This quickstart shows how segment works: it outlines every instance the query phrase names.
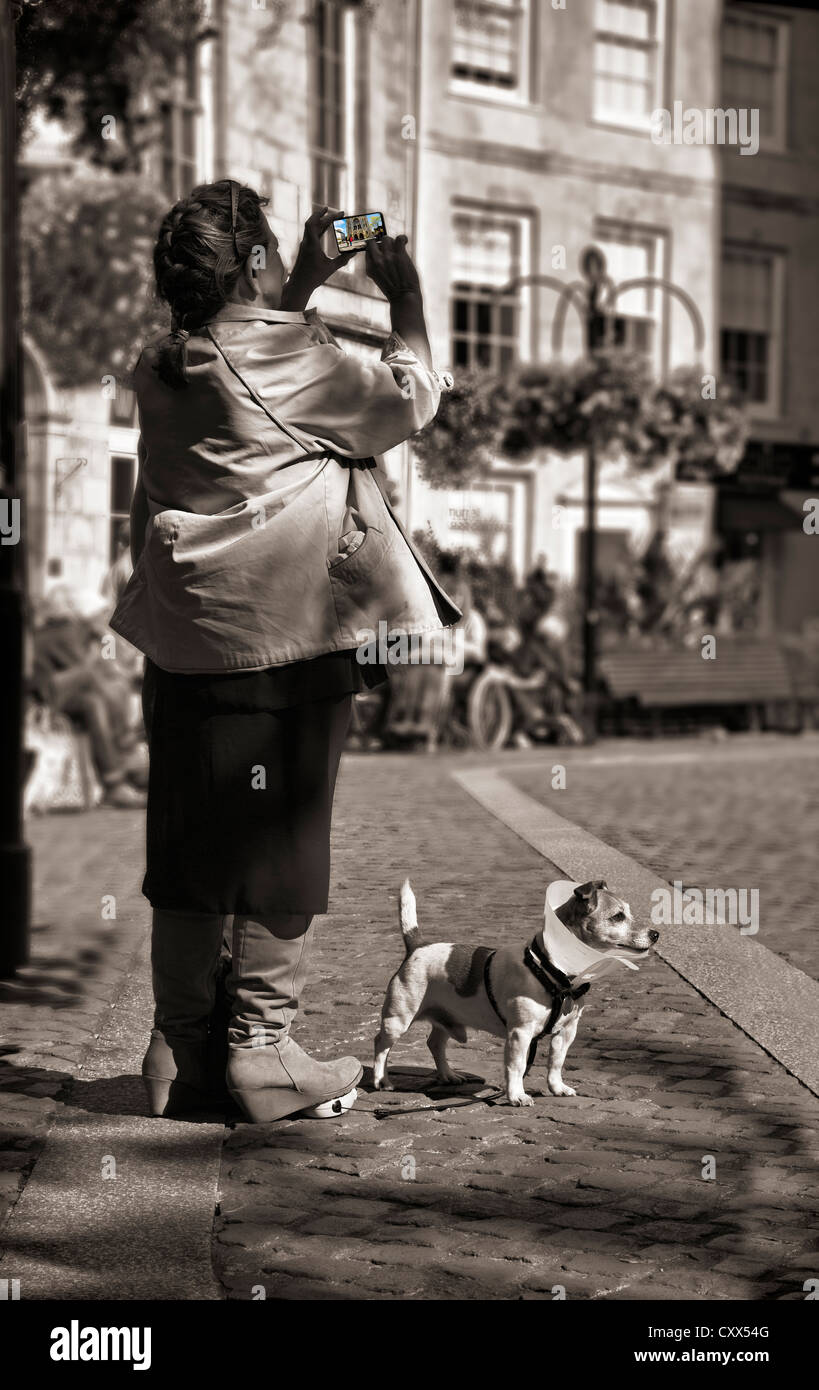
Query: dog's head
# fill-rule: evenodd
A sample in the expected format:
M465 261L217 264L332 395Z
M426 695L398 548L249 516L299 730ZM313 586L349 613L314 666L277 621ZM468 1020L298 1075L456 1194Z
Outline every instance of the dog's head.
M645 955L659 939L659 932L641 927L634 922L629 904L608 890L605 881L599 880L578 885L570 899L556 910L556 915L566 928L587 946L600 951L613 950L626 951L636 956Z

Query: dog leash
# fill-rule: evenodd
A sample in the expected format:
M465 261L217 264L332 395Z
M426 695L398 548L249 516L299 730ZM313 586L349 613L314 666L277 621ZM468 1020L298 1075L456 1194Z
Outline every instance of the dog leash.
M396 1116L411 1115L440 1112L456 1108L463 1108L481 1103L492 1104L498 1099L505 1095L505 1088L499 1086L485 1095L475 1096L465 1100L459 1100L438 1105L432 1105L413 1107L405 1107L400 1109L386 1108L376 1108L372 1113L376 1119L383 1120Z

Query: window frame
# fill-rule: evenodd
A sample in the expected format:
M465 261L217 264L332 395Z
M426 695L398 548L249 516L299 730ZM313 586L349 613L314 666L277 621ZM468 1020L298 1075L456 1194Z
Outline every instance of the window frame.
M726 57L725 30L732 19L769 26L775 30L777 38L777 56L774 68L774 98L775 132L767 134L760 129L759 140L759 150L771 153L785 153L788 148L788 76L790 64L790 45L791 31L789 18L769 10L737 4L730 4L725 7L720 32L720 90L721 104L724 109L731 92L726 91L725 74ZM761 64L750 64L757 67Z
M457 74L453 71L457 0L452 0L449 13L448 50L448 78L450 95L513 105L526 105L531 102L533 89L532 65L534 57L533 25L535 8L529 0L516 0L510 5L494 3L494 0L460 0L480 10L502 14L506 17L517 16L518 32L516 49L517 79L513 85L490 81L482 81L478 78Z
M117 378L115 394L110 400L109 419L109 426L120 429L136 429L137 415L137 400L135 391L125 385Z
M307 86L310 105L310 190L312 203L344 208L355 202L356 186L357 65L356 10L340 0L314 0L310 11L311 33L309 52L309 80ZM321 54L332 51L321 47L319 40L318 15L320 8L337 13L340 21L340 49L333 59L340 71L339 90L340 100L336 109L342 113L343 129L339 149L331 150L318 143L318 114L321 101ZM317 196L320 191L315 169L319 163L332 166L337 172L338 198Z
M651 6L654 12L654 37L648 41L636 40L610 30L598 29L595 13L592 24L591 63L591 116L593 124L609 126L637 133L651 133L653 111L663 106L665 79L665 61L667 49L667 30L668 8L666 0L645 0L645 4ZM597 73L596 58L598 41L619 43L629 47L654 49L654 60L651 66L653 90L648 110L643 116L609 107L597 108L597 79L604 74Z
M721 376L724 371L722 345L723 333L727 331L748 332L752 330L733 327L724 323L721 295L723 268L729 252L733 251L745 257L749 255L768 261L771 267L771 322L770 326L767 383L768 390L764 401L745 400L745 406L750 416L758 420L779 420L783 413L783 358L786 280L785 254L778 249L728 238L722 245L720 260L719 339L719 359Z
M469 201L456 201L450 206L451 254L448 293L449 302L448 337L452 370L469 370L484 365L472 360L464 364L456 363L456 340L471 343L482 340L478 333L456 331L455 322L456 286L473 285L476 290L481 290L478 282L455 281L454 276L454 250L457 243L457 219L469 219L484 226L493 225L512 229L514 234L512 278L531 275L533 260L533 217L530 212L500 204L486 204ZM514 302L514 330L509 336L493 333L486 335L489 341L500 349L505 345L512 346L512 366L528 360L531 354L533 329L531 286L522 286L504 302ZM492 294L476 295L466 301L473 304L491 303ZM489 370L500 369L494 351L490 351Z
M159 178L164 192L175 201L188 195L200 180L201 166L200 150L201 142L200 123L203 117L201 56L199 43L195 40L178 54L175 73L169 88L160 101L159 108L162 130L159 145ZM191 121L192 153L189 158L185 153L185 123ZM185 181L185 173L190 173L190 183Z
M109 566L117 558L116 547L116 534L122 522L130 519L131 500L138 475L138 452L131 453L128 449L111 449L109 453L108 522L108 534ZM114 490L115 464L119 461L131 463L131 483L128 507L123 511L114 508Z
M629 222L622 219L599 216L594 220L592 241L596 243L642 244L650 247L650 264L647 274L667 280L670 252L670 234L668 229L651 225ZM650 351L645 354L659 378L667 369L669 350L670 318L668 297L658 285L644 291L650 298L651 311L647 316L624 312L616 302L614 311L621 317L638 322L651 321L654 325L654 340Z

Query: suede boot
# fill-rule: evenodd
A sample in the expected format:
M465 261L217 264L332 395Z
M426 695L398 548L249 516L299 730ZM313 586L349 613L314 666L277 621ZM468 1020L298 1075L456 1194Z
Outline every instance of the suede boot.
M276 1120L345 1095L360 1081L364 1069L354 1056L323 1063L312 1058L288 1035L307 973L309 952L314 932L310 916L279 914L257 920L242 916L234 917L231 989L235 1006L228 1037L227 1089L252 1122L261 1123Z
M154 909L151 958L155 1005L154 1030L141 1068L152 1114L169 1116L193 1109L204 1109L228 1104L223 1071L226 1042L227 1021L224 1006L214 1014L226 918L219 915Z

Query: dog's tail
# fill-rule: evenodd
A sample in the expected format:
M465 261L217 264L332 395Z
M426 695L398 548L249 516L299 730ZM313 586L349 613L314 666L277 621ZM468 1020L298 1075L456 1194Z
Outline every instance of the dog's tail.
M402 885L399 896L399 914L400 926L405 945L406 955L408 956L420 946L421 942L417 921L416 904L415 897L407 877Z

